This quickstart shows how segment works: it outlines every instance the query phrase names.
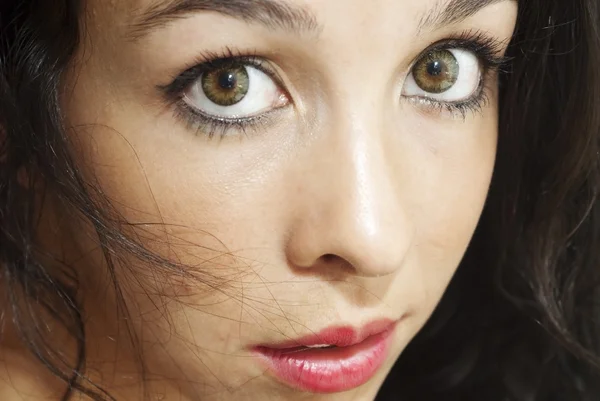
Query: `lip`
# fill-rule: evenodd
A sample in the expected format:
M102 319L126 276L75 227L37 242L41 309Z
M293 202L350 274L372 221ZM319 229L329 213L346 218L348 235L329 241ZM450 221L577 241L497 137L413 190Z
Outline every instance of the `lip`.
M273 375L294 388L315 393L333 393L351 390L364 384L370 380L384 363L388 355L397 321L383 319L368 324L360 329L349 326L330 327L318 333L290 341L274 344L259 345L253 348L255 352ZM324 344L336 346L333 348L305 348Z

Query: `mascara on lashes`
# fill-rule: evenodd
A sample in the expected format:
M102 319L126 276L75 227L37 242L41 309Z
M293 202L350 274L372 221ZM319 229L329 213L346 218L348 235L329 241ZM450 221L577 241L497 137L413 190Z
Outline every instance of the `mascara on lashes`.
M280 79L261 57L252 52L244 53L228 47L218 54L209 52L200 56L195 65L179 74L170 84L158 87L168 102L176 107L176 117L183 120L190 129L206 134L210 139L216 135L226 136L233 130L244 133L248 130L268 124L270 115L275 110L271 110L257 116L237 118L225 118L212 116L194 109L183 101L183 95L205 72L226 66L251 66L260 70L273 79L278 86L285 90ZM440 101L422 96L415 99L407 99L431 110L441 112L445 110L464 119L469 111L476 113L480 112L487 103L488 97L486 81L490 79L490 73L497 70L506 63L507 59L499 54L504 50L505 44L483 32L470 30L450 38L444 39L432 44L422 51L411 63L411 70L416 62L428 52L452 49L460 49L474 52L481 64L482 72L479 86L475 95L466 100L456 102Z

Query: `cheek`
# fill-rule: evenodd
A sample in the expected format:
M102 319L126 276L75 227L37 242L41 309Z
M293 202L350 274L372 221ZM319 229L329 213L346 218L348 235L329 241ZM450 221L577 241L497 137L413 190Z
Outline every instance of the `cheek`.
M420 194L407 203L415 225L415 236L411 256L412 261L407 268L414 289L407 289L414 297L414 306L427 318L434 309L458 267L472 237L486 200L493 171L495 159L497 138L495 111L491 110L465 131L457 130L445 132L446 139L437 143L446 143L435 149L437 154L429 159L428 167L419 176L413 187ZM452 141L460 141L460 146L453 146Z
M185 275L151 282L161 294L194 295L194 302L213 296L220 316L236 312L235 302L228 304L221 302L238 296L239 286L217 294L209 286L198 288L202 278L208 278L213 287L221 287L223 281L257 281L256 268L272 282L282 282L291 275L281 248L291 216L297 214L293 199L300 188L310 180L324 180L324 188L329 188L331 177L286 174L292 169L286 159L292 152L292 146L282 145L278 135L265 135L260 146L248 145L252 140L211 143L179 127L171 116L150 112L135 101L119 98L90 79L85 92L76 92L67 109L73 125L80 126L96 120L103 123L78 129L74 142L88 179L97 182L122 217L130 223L140 224L131 230L153 251L184 266L193 267L194 281ZM425 315L429 314L441 296L465 251L476 225L487 194L496 148L496 128L495 107L490 107L483 115L461 121L440 122L418 116L403 122L398 134L384 136L389 153L384 158L391 161L398 198L414 230L413 242L407 252L406 264L397 275L389 304L411 304ZM313 156L307 156L306 166L315 161ZM280 286L282 297L287 296L285 286ZM250 250L239 257L241 250Z
M153 249L192 266L206 266L207 261L220 259L222 265L230 264L231 250L276 247L286 233L285 221L296 212L290 202L289 188L302 187L301 176L290 182L285 173L285 159L290 153L289 148L268 141L260 147L250 147L238 142L218 145L221 150L214 152L216 145L174 127L172 119L152 114L135 104L116 102L119 108L92 103L98 96L82 93L79 100L76 95L69 111L73 125L85 124L90 121L104 121L101 125L78 130L75 139L78 155L89 179L97 182L125 219L131 223L145 223L143 238L151 239ZM395 155L391 153L386 159L397 161L394 167L399 183L398 193L415 230L414 243L410 252L420 261L416 264L425 272L454 269L464 252L473 232L485 200L493 167L496 145L496 120L491 110L485 115L471 120L447 123L447 127L440 127L439 123L424 123L422 118L405 131L419 132L419 137L412 142L392 143L391 149L409 148ZM85 104L90 107L80 108L76 104Z
M69 108L70 124L82 127L73 132L74 151L88 181L96 184L111 203L120 219L127 222L123 229L153 252L181 266L186 274L164 269L170 277L146 273L155 266L128 260L136 266L141 293L147 290L165 297L191 297L184 301L200 304L210 302L218 306L205 308L220 316L239 314L239 307L236 302L240 290L237 282L258 280L254 271L261 262L274 262L273 257L266 257L264 249L271 249L283 235L276 222L282 212L280 198L280 172L272 166L281 164L282 150L268 141L261 147L244 146L237 141L219 144L216 138L212 143L178 126L170 116L149 113L133 102L115 98L115 102L101 102L112 95L93 96L91 92L76 92ZM81 250L94 249L98 243L87 240L88 236L74 236ZM141 309L152 310L154 301L140 297L135 302ZM269 148L269 157L265 157L265 148ZM252 249L241 257L242 250ZM94 126L89 121L102 121ZM95 265L103 265L99 260L94 260Z

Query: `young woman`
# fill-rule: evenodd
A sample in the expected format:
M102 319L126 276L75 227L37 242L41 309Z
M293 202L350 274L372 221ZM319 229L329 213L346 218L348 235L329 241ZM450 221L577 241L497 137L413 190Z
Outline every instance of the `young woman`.
M575 401L600 399L600 147L600 8L598 0L2 0L0 7L0 271L2 319L0 400L298 400L363 401L380 400Z

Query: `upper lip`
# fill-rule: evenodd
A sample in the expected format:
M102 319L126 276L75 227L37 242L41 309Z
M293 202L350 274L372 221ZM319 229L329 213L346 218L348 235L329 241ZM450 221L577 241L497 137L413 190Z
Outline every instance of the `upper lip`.
M258 348L283 349L302 347L308 347L318 345L328 345L340 347L346 347L358 344L370 337L384 332L393 328L397 322L390 319L380 319L367 324L360 328L356 328L350 325L329 327L317 333L311 334L303 337L274 344L263 344Z

